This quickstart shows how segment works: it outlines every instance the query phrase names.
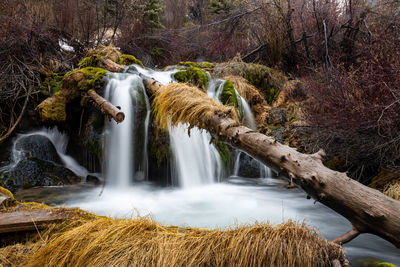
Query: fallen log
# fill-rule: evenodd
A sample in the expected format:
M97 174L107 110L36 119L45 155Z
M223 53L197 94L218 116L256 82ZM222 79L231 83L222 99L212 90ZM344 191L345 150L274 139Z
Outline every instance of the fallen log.
M93 101L93 105L97 108L102 112L102 114L111 116L117 123L121 123L124 119L125 118L125 114L120 110L120 108L115 106L105 99L99 95L97 94L95 90L91 89L87 93Z
M184 113L189 111L187 105L177 105L179 94L168 93L174 97L174 101L163 100L176 105L170 105L163 116L166 120L179 117L179 121L172 121L175 125L179 122L189 123L193 126L198 126L209 131L213 137L245 152L283 175L302 189L311 197L345 217L352 223L353 229L342 237L334 240L338 243L342 244L351 240L361 233L370 233L379 236L400 248L400 202L388 197L377 190L368 187L350 178L346 174L331 170L323 165L322 160L324 154L323 150L311 155L301 153L290 147L277 142L274 138L265 135L238 124L237 120L223 114L218 114L211 116L198 116L195 121L185 121ZM153 79L141 75L148 94L155 96L155 111L158 107L157 98L164 90L173 90L173 86L163 86ZM188 103L187 99L182 99L181 103ZM181 85L186 86L185 90L192 90L187 85ZM196 107L190 107L191 111Z
M56 211L48 210L34 210L30 211L10 212L4 213L0 213L0 233L8 233L25 231L36 230L43 228L46 224L51 223L58 222L65 219L70 216L66 213L61 213Z
M102 79L106 74L106 70L100 68L89 67L81 69L66 74L63 80L61 91L59 93L47 98L38 105L35 110L37 111L40 116L42 121L62 122L66 120L66 105L83 94L86 95L94 101L89 101L104 114L110 116L118 123L122 122L125 117L124 113L111 103L97 94L94 90L97 86L100 86L104 83ZM123 67L109 60L102 60L111 71L122 71Z

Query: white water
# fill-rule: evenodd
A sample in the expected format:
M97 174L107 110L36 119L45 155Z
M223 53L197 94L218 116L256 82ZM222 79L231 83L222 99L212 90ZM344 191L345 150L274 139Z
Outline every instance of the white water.
M66 154L66 150L68 142L68 136L65 134L58 131L56 127L49 129L44 128L41 130L35 131L25 134L19 134L14 141L12 151L12 156L10 165L6 166L2 168L4 170L12 168L17 165L20 160L24 157L22 154L23 152L16 149L16 144L20 138L35 135L41 135L47 137L53 144L61 160L65 167L69 169L76 174L76 175L85 179L89 173L86 168L85 168L75 161L75 159L70 156Z
M125 119L123 123L119 124L112 120L108 122L105 130L106 138L106 153L105 160L106 164L105 171L107 184L114 186L121 187L130 186L134 180L143 180L147 179L148 168L147 151L147 137L150 112L150 107L148 99L144 89L142 80L137 74L110 74L108 83L105 92L105 98L115 105L121 107L125 114ZM145 105L146 111L147 112L145 118L143 140L139 140L140 122L137 117L138 110ZM135 153L138 149L138 144L143 144L141 149L142 153L141 158L135 158Z
M189 126L181 124L175 127L170 126L169 130L170 146L173 157L173 165L171 169L172 176L177 185L184 187L192 187L217 182L221 180L223 175L222 163L218 152L214 145L210 143L211 138L210 134L195 127L190 130L190 137L188 133ZM140 66L135 65L136 69L141 73L156 80L165 85L174 81L172 75L178 70L162 71L158 71L141 68Z
M179 177L179 185L183 187L193 187L212 183L216 181L220 181L222 177L222 172L223 168L219 153L213 145L210 145L210 136L207 132L194 128L190 130L190 138L187 131L188 126L179 124L177 127L169 127L170 141L170 145L173 151L174 162L176 163L172 170L172 177Z

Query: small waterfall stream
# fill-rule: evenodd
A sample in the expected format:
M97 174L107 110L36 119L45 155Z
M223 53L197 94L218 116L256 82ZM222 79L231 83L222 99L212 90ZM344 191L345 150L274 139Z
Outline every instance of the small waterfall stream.
M125 121L119 125L113 120L108 122L105 132L106 136L106 141L105 172L107 182L112 186L125 187L131 185L134 180L143 180L147 179L148 169L147 148L149 117L150 119L150 106L148 98L146 94L142 80L137 74L120 73L114 73L109 75L109 80L105 92L105 98L116 105L121 107L125 114ZM143 112L143 106L146 112L144 122L138 121L139 112ZM141 147L137 144L143 144Z

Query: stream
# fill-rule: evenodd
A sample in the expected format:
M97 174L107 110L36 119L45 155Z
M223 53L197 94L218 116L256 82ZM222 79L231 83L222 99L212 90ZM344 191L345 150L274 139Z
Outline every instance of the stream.
M314 227L328 240L338 237L351 229L351 225L346 219L319 203L306 199L306 194L298 189L287 189L287 182L278 178L271 178L271 171L264 165L260 163L260 178L248 178L238 177L242 152L236 151L233 169L227 172L223 167L220 156L214 145L210 143L211 137L207 132L195 128L191 130L191 136L187 134L188 125L181 125L169 128L170 149L172 153L171 175L175 186L167 187L156 186L148 181L147 138L149 124L150 106L142 81L138 73L142 73L155 79L164 85L173 81L172 75L178 70L172 70L163 72L145 69L135 65L136 71L120 74L109 74L105 97L124 111L126 117L124 122L118 125L113 121L107 123L104 132L107 147L105 156L106 164L103 174L107 182L104 190L100 187L89 187L69 195L60 206L77 207L102 215L120 218L134 218L138 216L149 216L160 223L184 226L222 229L236 226L249 225L259 222L269 222L275 225L290 219ZM400 251L388 242L374 235L363 234L343 247L352 266L362 266L362 260L372 258L400 265ZM65 144L67 137L50 131L41 131L54 143L66 166L76 173L80 174L86 172L65 154ZM207 90L210 97L218 99L224 80L210 80ZM254 129L255 124L249 107L244 99L240 97L244 113L244 123ZM139 112L144 113L144 124L138 122Z

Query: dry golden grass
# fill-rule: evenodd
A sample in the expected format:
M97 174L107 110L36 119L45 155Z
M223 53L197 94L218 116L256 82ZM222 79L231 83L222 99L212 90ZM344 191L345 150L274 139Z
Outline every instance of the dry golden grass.
M384 194L386 194L388 196L397 200L400 200L400 181L395 182L387 186L384 190Z
M245 78L238 76L228 75L230 76L226 76L222 79L226 80L230 80L233 84L235 88L242 97L250 104L263 104L267 106L267 102L257 89L253 85L249 84L247 80Z
M166 227L157 224L149 219L128 220L104 218L92 221L66 232L53 240L26 259L21 265L30 266L170 266L330 266L331 260L337 259L344 263L345 259L344 254L340 246L326 241L311 229L291 222L284 223L275 227L265 224L257 224L251 227L241 227L224 231L196 229L192 228Z
M239 124L239 118L237 109L220 104L215 100L209 97L203 92L196 87L189 86L181 83L172 83L161 88L156 93L155 99L153 101L153 107L156 115L155 119L159 127L167 131L169 122L175 126L180 123L188 123L192 127L196 126L203 129L207 129L208 122L214 115L218 115L231 118Z
M121 58L121 53L116 47L111 44L107 46L101 44L97 49L93 49L89 50L86 54L87 57L99 55L103 57L102 58L111 60L114 62L119 62L120 56Z
M69 209L71 208L55 208L52 210L61 213L68 213L70 217L67 219L59 223L49 223L45 228L35 232L19 233L11 234L7 236L2 236L0 244L3 246L8 243L9 245L4 247L0 247L0 266L2 267L27 266L30 257L41 249L45 247L52 241L67 231L68 231L90 221L101 218L93 214L77 208ZM34 210L41 209L47 209L51 207L40 204L35 205L30 202L27 206L20 205L18 211ZM12 211L11 208L8 212Z

